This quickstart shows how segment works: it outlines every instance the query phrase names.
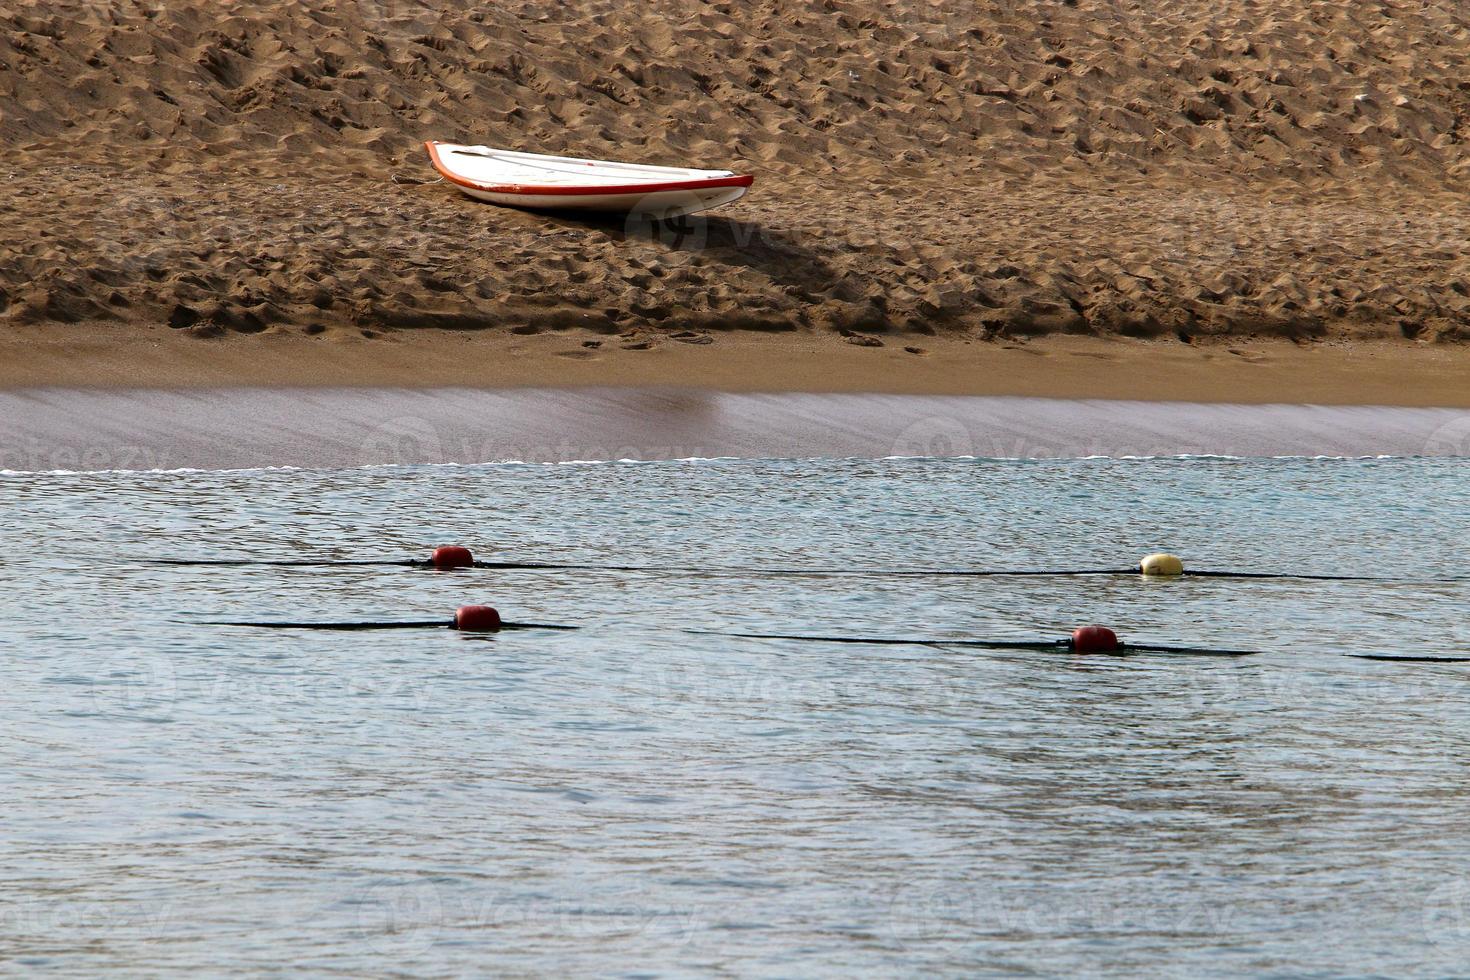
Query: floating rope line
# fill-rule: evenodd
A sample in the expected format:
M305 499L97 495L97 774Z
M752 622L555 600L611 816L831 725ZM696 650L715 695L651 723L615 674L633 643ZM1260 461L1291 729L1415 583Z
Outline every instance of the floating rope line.
M1191 656L1239 658L1258 655L1261 651L1170 645L1125 643L1108 627L1093 625L1076 628L1069 637L1046 641L962 639L918 637L869 637L721 631L684 629L677 632L694 635L781 641L890 646L917 646L945 649L953 648L1030 651L1121 656L1152 653ZM448 629L466 632L493 632L515 630L577 631L584 628L576 625L503 621L495 608L476 604L459 607L452 619L385 621L216 621L190 622L185 625L196 625L288 630L355 631L423 629ZM1470 663L1470 656L1415 655L1411 654L1346 654L1347 657L1372 661L1439 664Z
M564 631L577 630L583 627L569 625L513 622L501 622L496 626L481 630L460 625L455 621L440 619L434 620L404 621L305 622L263 621L207 621L188 624L193 625L243 627L266 629L291 629L337 631L355 631L438 628L473 631L528 630L551 630Z
M930 638L884 638L690 630L678 630L686 634L751 639L850 644L981 648L1126 655L1137 653L1164 653L1184 655L1238 657L1255 655L1258 651L1222 650L1207 648L1122 643L1111 629L1100 626L1087 626L1076 629L1069 638L1049 641L997 640ZM460 607L451 620L318 622L290 621L208 621L191 625L223 626L251 628L344 631L421 629L433 628L475 632L497 632L503 630L539 630L572 631L583 627L560 624L504 622L493 607L472 605Z
M548 624L504 622L495 608L483 605L466 605L458 608L451 620L323 622L215 622L202 624L209 625L280 629L341 630L355 631L366 630L441 628L479 632L494 632L507 629L574 630L580 627Z
M1178 577L1205 577L1239 579L1287 579L1337 581L1375 581L1386 582L1400 580L1371 576L1359 576L1295 573L1255 572L1188 570L1180 573ZM1131 569L1128 574L1139 574L1138 569Z
M1104 627L1083 627L1068 638L1051 641L996 640L925 638L889 638L821 636L785 634L734 633L707 631L685 631L741 638L857 644L962 647L1003 650L1008 649L1041 650L1058 652L1099 653L1122 655L1137 653L1162 653L1203 656L1240 657L1257 655L1260 651L1123 643ZM1106 636L1086 635L1088 631L1103 631Z
M1350 658L1384 662L1433 663L1470 663L1470 657L1463 657L1428 655L1363 654L1347 654Z
M1336 581L1395 581L1376 577L1296 573L1211 571L1149 572L1142 567L1098 569L874 569L845 568L785 568L557 563L526 561L475 561L464 548L439 548L431 559L370 560L252 559L144 559L148 563L174 566L357 567L395 567L449 571L463 569L507 571L569 571L720 575L747 577L851 577L874 578L1016 577L1146 576L1160 578L1286 579ZM463 556L442 557L440 552L464 552Z
M175 566L221 566L225 567L240 566L297 567L361 567L368 566L391 567L433 567L430 563L411 560L327 560L323 561L296 559L144 559L147 564Z
M1030 576L1064 577L1069 576L1138 576L1142 573L1137 567L1124 569L1058 569L1020 570L944 569L760 568L700 567L617 565L587 565L529 562L476 562L469 567L477 569L508 570L563 570L710 574L721 575L791 577L993 577ZM1251 579L1301 579L1351 581L1391 581L1369 577L1287 573L1215 571L1185 571L1174 577L1205 577ZM412 562L417 567L434 568L433 562Z

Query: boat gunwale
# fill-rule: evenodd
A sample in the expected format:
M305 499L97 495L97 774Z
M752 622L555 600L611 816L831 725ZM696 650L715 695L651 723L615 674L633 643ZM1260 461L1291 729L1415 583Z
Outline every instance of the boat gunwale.
M482 192L532 196L554 196L641 195L665 191L700 190L727 187L748 187L753 184L754 176L737 174L724 177L698 178L672 181L611 185L577 185L485 184L456 174L439 156L438 147L445 144L432 139L424 144L434 168L447 180L455 184Z

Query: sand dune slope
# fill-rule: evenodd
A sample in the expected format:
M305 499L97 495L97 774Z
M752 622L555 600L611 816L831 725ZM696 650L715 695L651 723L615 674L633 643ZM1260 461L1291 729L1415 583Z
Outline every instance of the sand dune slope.
M651 335L718 328L971 331L983 335L1054 332L1462 336L1470 329L1470 214L1464 204L1470 113L1470 9L1449 0L1239 0L1003 2L575 2L143 3L0 4L0 316L7 320L162 319L184 329L487 327L530 331L574 326ZM424 138L750 170L759 180L747 200L679 230L570 221L476 205L442 184L395 185L394 172L430 178L418 146Z

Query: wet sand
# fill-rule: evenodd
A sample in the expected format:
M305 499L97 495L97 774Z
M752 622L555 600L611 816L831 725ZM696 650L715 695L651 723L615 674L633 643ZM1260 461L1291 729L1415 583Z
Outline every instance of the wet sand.
M1205 402L1470 407L1470 348L1398 341L1298 343L1262 338L1194 342L1063 336L995 343L954 337L864 336L862 342L821 332L778 334L736 331L694 335L686 340L610 337L581 329L525 335L493 331L415 331L364 339L357 330L336 330L309 338L285 331L201 339L167 327L39 324L0 334L0 389L47 387L467 387L492 389L537 386L685 387L737 392L829 392L955 395L1000 395Z
M984 456L1014 458L1196 454L1259 455L1470 455L1470 411L1455 409L1200 404L993 397L720 392L670 389L604 388L483 390L473 389L270 388L89 390L44 388L0 392L0 468L11 471L348 466L386 464L756 457Z

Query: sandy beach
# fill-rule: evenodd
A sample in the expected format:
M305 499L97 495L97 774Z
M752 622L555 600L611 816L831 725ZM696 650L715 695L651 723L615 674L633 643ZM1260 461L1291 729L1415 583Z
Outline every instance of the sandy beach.
M394 1L329 7L290 1L225 9L193 3L111 10L80 3L0 10L0 221L0 340L8 352L4 383L510 383L618 383L626 347L632 380L739 388L861 387L869 364L879 390L1460 404L1449 377L1470 320L1470 213L1463 202L1467 100L1462 68L1470 14L1454 3L1147 3L1135 2L1003 3L965 10L868 0L717 6L677 0L630 8L610 2L432 6ZM520 212L474 203L433 178L420 143L428 137L578 155L728 167L757 177L747 199L673 229ZM1157 339L1136 351L1140 373L1073 370L1046 349L1038 373L1006 348L1033 337ZM988 381L971 380L971 360L938 355L911 371L903 348L942 349L947 342L987 344ZM1339 384L1272 369L1297 357L1267 343L1337 345L1316 360ZM276 335L346 341L296 366ZM200 343L191 349L161 341L158 379L134 355L166 330ZM782 366L790 345L823 351L833 369ZM41 363L70 344L97 353L87 364ZM1245 369L1260 344L1267 367Z
M1315 416L1282 405L1469 408L1470 214L1462 199L1467 92L1456 53L1470 35L1470 15L1453 3L1299 4L1001 3L966 11L864 0L719 6L676 0L637 7L592 0L562 6L374 3L334 7L287 1L222 10L195 2L105 11L84 3L0 10L0 221L0 389L6 390L6 448L54 444L65 457L136 449L177 466L382 462L372 438L394 419L433 416L467 451L444 459L515 458L518 444L549 458L725 454L886 454L911 423L954 416L977 454L1206 453L1458 453L1458 440L1433 437L1451 415ZM421 141L434 138L602 158L726 167L757 177L745 200L672 226L517 211L474 202L433 177ZM303 409L256 427L254 408L294 393ZM1132 405L1103 427L1092 422L1092 398ZM1045 411L1001 410L1012 399L1061 399ZM536 421L550 390L563 388L568 408ZM502 445L479 434L509 419L520 436ZM680 421L670 404L725 405ZM620 421L601 426L588 397ZM241 451L202 448L225 437ZM428 449L403 461L441 461Z

